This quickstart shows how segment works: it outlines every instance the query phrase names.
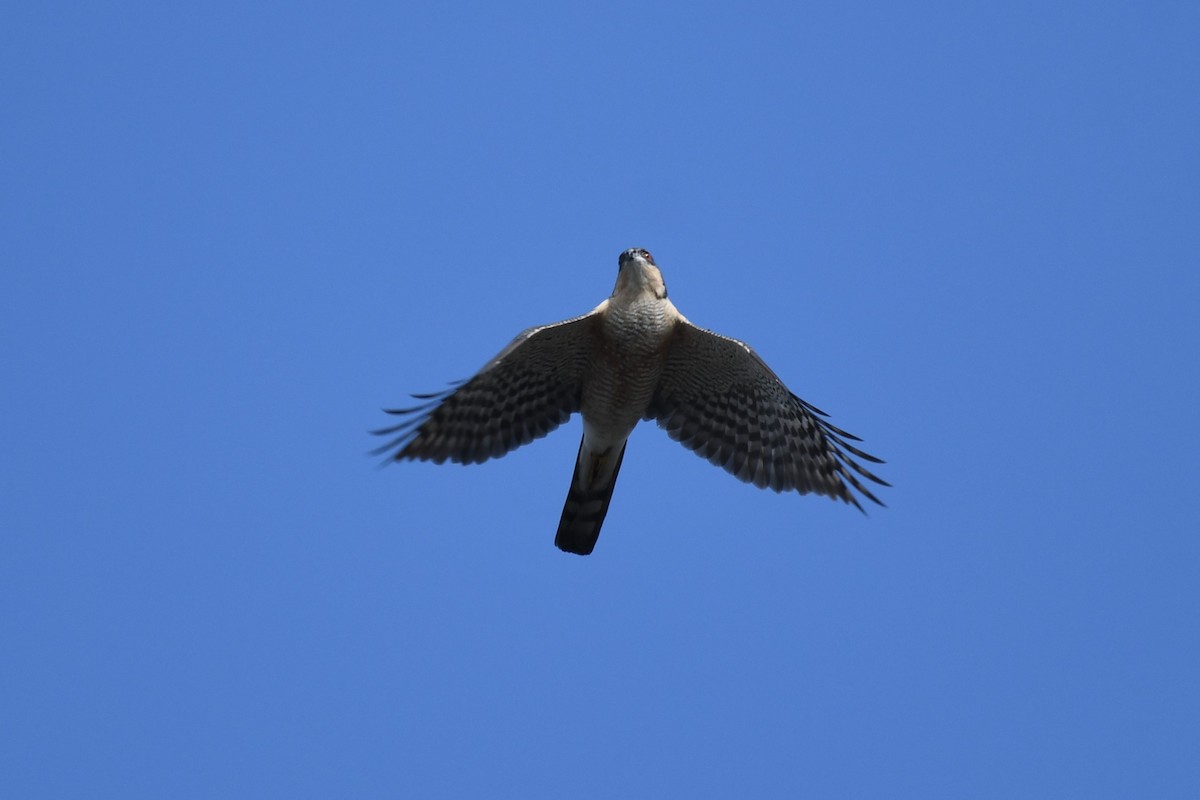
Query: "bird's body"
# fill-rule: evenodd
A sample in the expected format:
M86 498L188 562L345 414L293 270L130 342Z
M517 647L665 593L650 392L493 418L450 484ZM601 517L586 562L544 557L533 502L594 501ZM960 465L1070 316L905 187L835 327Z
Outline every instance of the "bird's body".
M660 271L647 251L635 249L622 252L613 295L583 317L525 331L473 378L445 396L418 396L435 401L420 407L391 412L409 416L405 423L376 432L399 436L379 451L400 447L393 458L475 463L496 457L549 432L579 410L585 429L555 542L561 549L583 555L591 553L605 517L630 433L641 419L656 419L669 435L743 480L779 491L817 492L859 505L847 483L871 500L879 502L847 469L885 485L842 451L879 463L845 441L856 438L819 419L821 412L791 393L747 345L693 326L670 302Z
M672 331L681 316L668 299L628 291L616 293L593 313L599 317L600 336L595 359L584 381L581 406L586 442L597 447L623 443L637 422L641 420L654 394Z

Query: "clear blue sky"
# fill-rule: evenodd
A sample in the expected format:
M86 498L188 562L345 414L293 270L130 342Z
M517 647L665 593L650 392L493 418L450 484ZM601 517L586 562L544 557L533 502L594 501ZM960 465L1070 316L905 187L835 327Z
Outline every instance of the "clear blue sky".
M0 555L0 797L44 797L1200 797L1200 605L1197 507L1200 311L1200 9L1193 3L538 4L10 4L0 28L0 228L3 232ZM761 492L710 466L646 424L634 432L599 548L587 559L562 554L551 545L581 432L578 418L546 439L481 467L405 463L380 470L366 454L384 408L471 374L523 328L585 312L611 292L619 251L639 245L655 253L677 306L696 323L750 342L789 386L886 459L885 508L866 515L820 498Z

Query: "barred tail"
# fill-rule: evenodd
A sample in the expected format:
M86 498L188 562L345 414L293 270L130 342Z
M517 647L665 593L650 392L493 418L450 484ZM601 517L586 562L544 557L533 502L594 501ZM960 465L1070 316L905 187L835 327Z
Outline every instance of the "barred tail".
M595 454L585 450L585 444L581 442L578 457L555 540L555 545L564 551L581 555L588 555L593 551L606 515L625 450L626 443L622 441L619 451L613 449L601 454Z

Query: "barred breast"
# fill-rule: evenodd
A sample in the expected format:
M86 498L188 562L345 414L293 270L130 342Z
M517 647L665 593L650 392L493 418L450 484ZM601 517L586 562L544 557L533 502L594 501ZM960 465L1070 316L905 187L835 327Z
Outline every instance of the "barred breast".
M581 410L586 441L591 448L601 450L623 442L646 411L657 387L665 358L666 344L674 323L670 301L649 298L626 304L613 304L606 312L602 327L602 343L597 359L585 380Z

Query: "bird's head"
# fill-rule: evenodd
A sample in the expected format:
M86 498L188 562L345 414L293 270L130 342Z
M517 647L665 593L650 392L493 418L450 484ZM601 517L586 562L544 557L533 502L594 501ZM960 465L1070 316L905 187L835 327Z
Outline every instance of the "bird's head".
M652 256L647 250L640 248L631 248L621 253L618 260L618 276L613 296L648 293L659 299L666 299L667 290L661 273Z

